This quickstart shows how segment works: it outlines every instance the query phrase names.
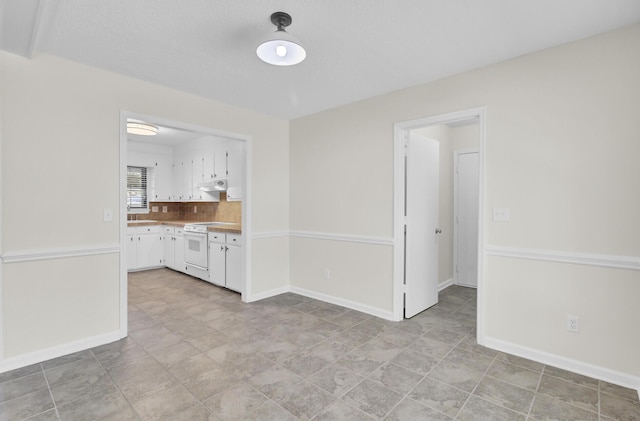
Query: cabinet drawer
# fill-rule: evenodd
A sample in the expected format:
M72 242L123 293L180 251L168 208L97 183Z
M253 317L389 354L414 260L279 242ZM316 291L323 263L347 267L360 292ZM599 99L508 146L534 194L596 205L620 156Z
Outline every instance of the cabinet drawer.
M157 234L161 233L161 230L162 226L160 225L155 225L151 226L148 226L136 227L136 233L139 234Z
M163 226L162 229L162 231L164 234L171 235L175 234L175 227L169 226Z
M209 242L220 243L225 243L226 239L226 235L225 233L215 232L209 232L208 235Z
M178 236L183 236L183 228L175 228L175 235Z
M229 244L241 244L242 242L242 235L240 234L232 234L228 233L227 235L226 233L226 243Z

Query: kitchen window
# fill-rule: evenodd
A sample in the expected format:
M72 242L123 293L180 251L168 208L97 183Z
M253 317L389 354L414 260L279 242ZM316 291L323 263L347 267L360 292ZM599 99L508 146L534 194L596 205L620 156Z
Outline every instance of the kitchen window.
M148 210L148 195L147 191L148 183L148 169L144 167L127 166L127 206L128 210Z

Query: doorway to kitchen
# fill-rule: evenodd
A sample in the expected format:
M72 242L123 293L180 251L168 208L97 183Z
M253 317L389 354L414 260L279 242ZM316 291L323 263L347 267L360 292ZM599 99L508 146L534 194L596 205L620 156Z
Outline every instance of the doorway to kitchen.
M225 275L233 276L232 289L245 299L251 290L249 265L252 242L242 240L250 237L250 200L251 137L137 113L122 111L120 117L120 292L120 330L123 337L127 335L128 317L128 271L166 267L217 285L225 286ZM187 247L185 227L202 228L206 231L212 230L223 234L211 237L198 244L200 252L195 265L191 264L193 247ZM234 267L220 278L220 269L216 268L215 283L208 265L213 253L218 266L221 262ZM216 247L211 247L211 241L216 241Z
M455 283L466 286L477 286L477 321L478 343L483 339L483 294L481 253L483 241L482 210L483 194L485 129L486 123L485 108L481 107L395 124L394 133L394 319L399 320L419 313L437 302L437 292ZM476 152L477 164L475 171L475 195L461 200L455 196L461 194L460 188L454 188L454 184L459 182L459 174L453 174L463 164L466 177L474 169L467 161L461 164L460 155ZM435 222L426 222L427 214L419 208L412 208L412 203L421 202L436 204L438 215ZM465 278L465 282L458 282L462 276L454 275L456 262L460 270L463 258L475 269L475 279ZM439 157L429 156L429 152L415 146L419 137L423 142L434 141L440 145L430 153ZM419 165L440 167L429 172L412 169ZM416 274L415 263L426 267L423 272L431 275ZM436 182L439 186L437 194L428 187ZM472 207L473 212L460 212L463 203L467 208ZM423 298L436 293L436 301ZM461 192L467 194L474 189L467 188ZM422 241L415 242L415 237L423 237ZM417 307L413 304L417 301L422 303ZM463 248L459 241L466 241ZM414 293L422 296L413 297Z

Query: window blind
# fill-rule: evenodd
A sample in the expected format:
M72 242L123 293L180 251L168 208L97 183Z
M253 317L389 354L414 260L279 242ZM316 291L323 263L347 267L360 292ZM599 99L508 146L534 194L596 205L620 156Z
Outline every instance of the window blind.
M147 168L141 167L127 166L127 205L128 209L147 209L148 205L147 186Z

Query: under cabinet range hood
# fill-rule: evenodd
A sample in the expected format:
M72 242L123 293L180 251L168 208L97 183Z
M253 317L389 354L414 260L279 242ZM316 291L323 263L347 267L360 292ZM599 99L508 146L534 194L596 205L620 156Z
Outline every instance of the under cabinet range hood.
M198 183L196 187L204 191L208 192L223 191L227 191L227 179L221 178L213 178L211 179L203 180L202 182Z

